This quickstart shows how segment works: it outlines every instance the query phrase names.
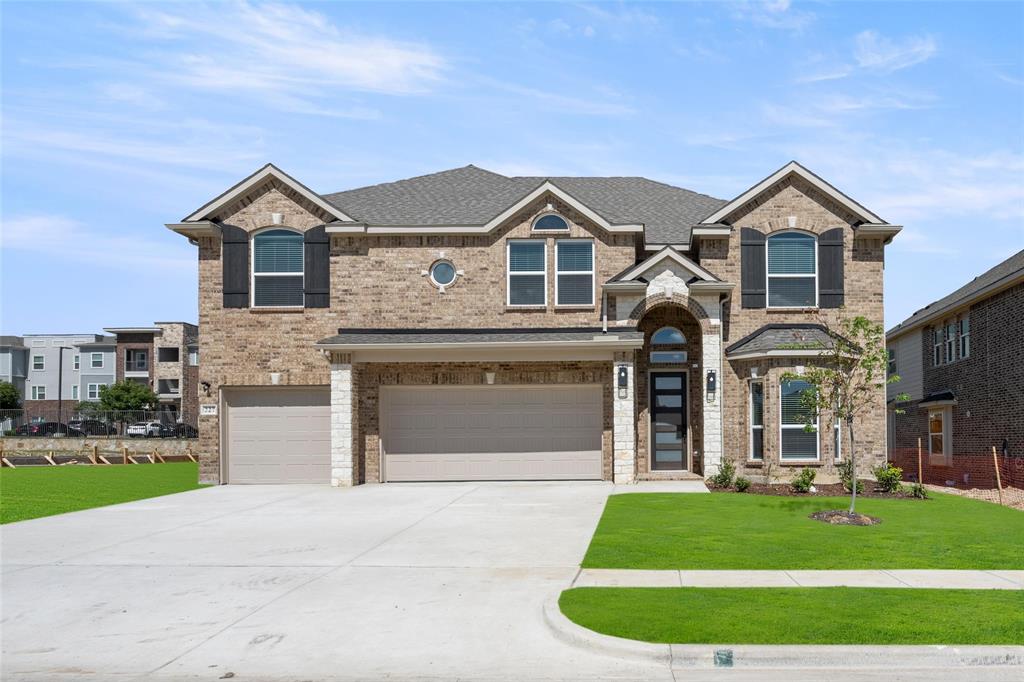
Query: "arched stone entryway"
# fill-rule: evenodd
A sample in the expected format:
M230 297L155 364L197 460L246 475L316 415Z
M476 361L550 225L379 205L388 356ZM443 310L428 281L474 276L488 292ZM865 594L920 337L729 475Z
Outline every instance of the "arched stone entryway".
M638 307L637 328L644 333L645 345L636 355L636 403L637 471L641 476L654 472L666 473L683 471L704 475L703 358L703 336L708 317L698 318L703 311L699 305L684 298L679 299L662 297L660 301L648 299ZM681 416L683 421L683 449L681 458L676 455L677 442L672 427ZM679 330L684 338L683 343L673 342L667 330ZM654 340L656 334L671 343L657 345ZM685 352L685 361L679 354ZM660 354L652 358L652 353Z

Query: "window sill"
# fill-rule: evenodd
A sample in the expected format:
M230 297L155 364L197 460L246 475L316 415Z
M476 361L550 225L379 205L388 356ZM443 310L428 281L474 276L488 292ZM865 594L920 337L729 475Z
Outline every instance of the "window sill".
M303 307L250 307L249 310L251 314L268 314L291 313L303 313L306 309Z
M593 303L589 304L556 304L554 309L561 310L582 310L591 311L595 310L596 304Z
M518 305L506 304L506 311L530 311L547 310L548 305Z
M815 459L807 459L803 460L793 459L780 460L780 465L784 467L789 466L799 466L803 467L812 466L823 466L824 464L821 460Z
M766 312L771 313L782 313L805 312L809 313L821 310L818 306L813 306L811 307L766 307Z

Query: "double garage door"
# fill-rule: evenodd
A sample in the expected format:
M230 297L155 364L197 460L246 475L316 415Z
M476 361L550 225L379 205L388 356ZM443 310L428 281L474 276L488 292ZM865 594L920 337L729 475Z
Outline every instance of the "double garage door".
M380 425L383 478L388 481L601 479L602 475L602 388L597 385L541 386L464 386L380 387ZM228 483L327 483L330 479L330 399L328 387L303 389L281 388L233 389L225 392L225 434Z

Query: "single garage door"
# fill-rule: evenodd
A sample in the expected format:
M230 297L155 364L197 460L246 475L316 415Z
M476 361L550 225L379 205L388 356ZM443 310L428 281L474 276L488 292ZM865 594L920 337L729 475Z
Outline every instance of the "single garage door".
M330 480L330 400L329 387L317 388L258 388L225 390L225 397L228 483L281 483L313 483L328 484Z
M381 427L385 479L389 481L589 479L602 478L602 387L598 385L540 386L467 386L381 387Z

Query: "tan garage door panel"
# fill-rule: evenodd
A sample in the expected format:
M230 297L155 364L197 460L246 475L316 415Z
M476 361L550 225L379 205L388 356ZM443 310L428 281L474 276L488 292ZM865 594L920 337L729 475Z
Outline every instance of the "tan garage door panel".
M286 389L282 388L232 389L225 392L227 454L229 483L330 483L330 402L329 389L325 388Z
M603 476L601 451L603 398L601 385L563 386L382 387L381 394L382 445L385 455L385 474L388 481L586 479L599 479Z

